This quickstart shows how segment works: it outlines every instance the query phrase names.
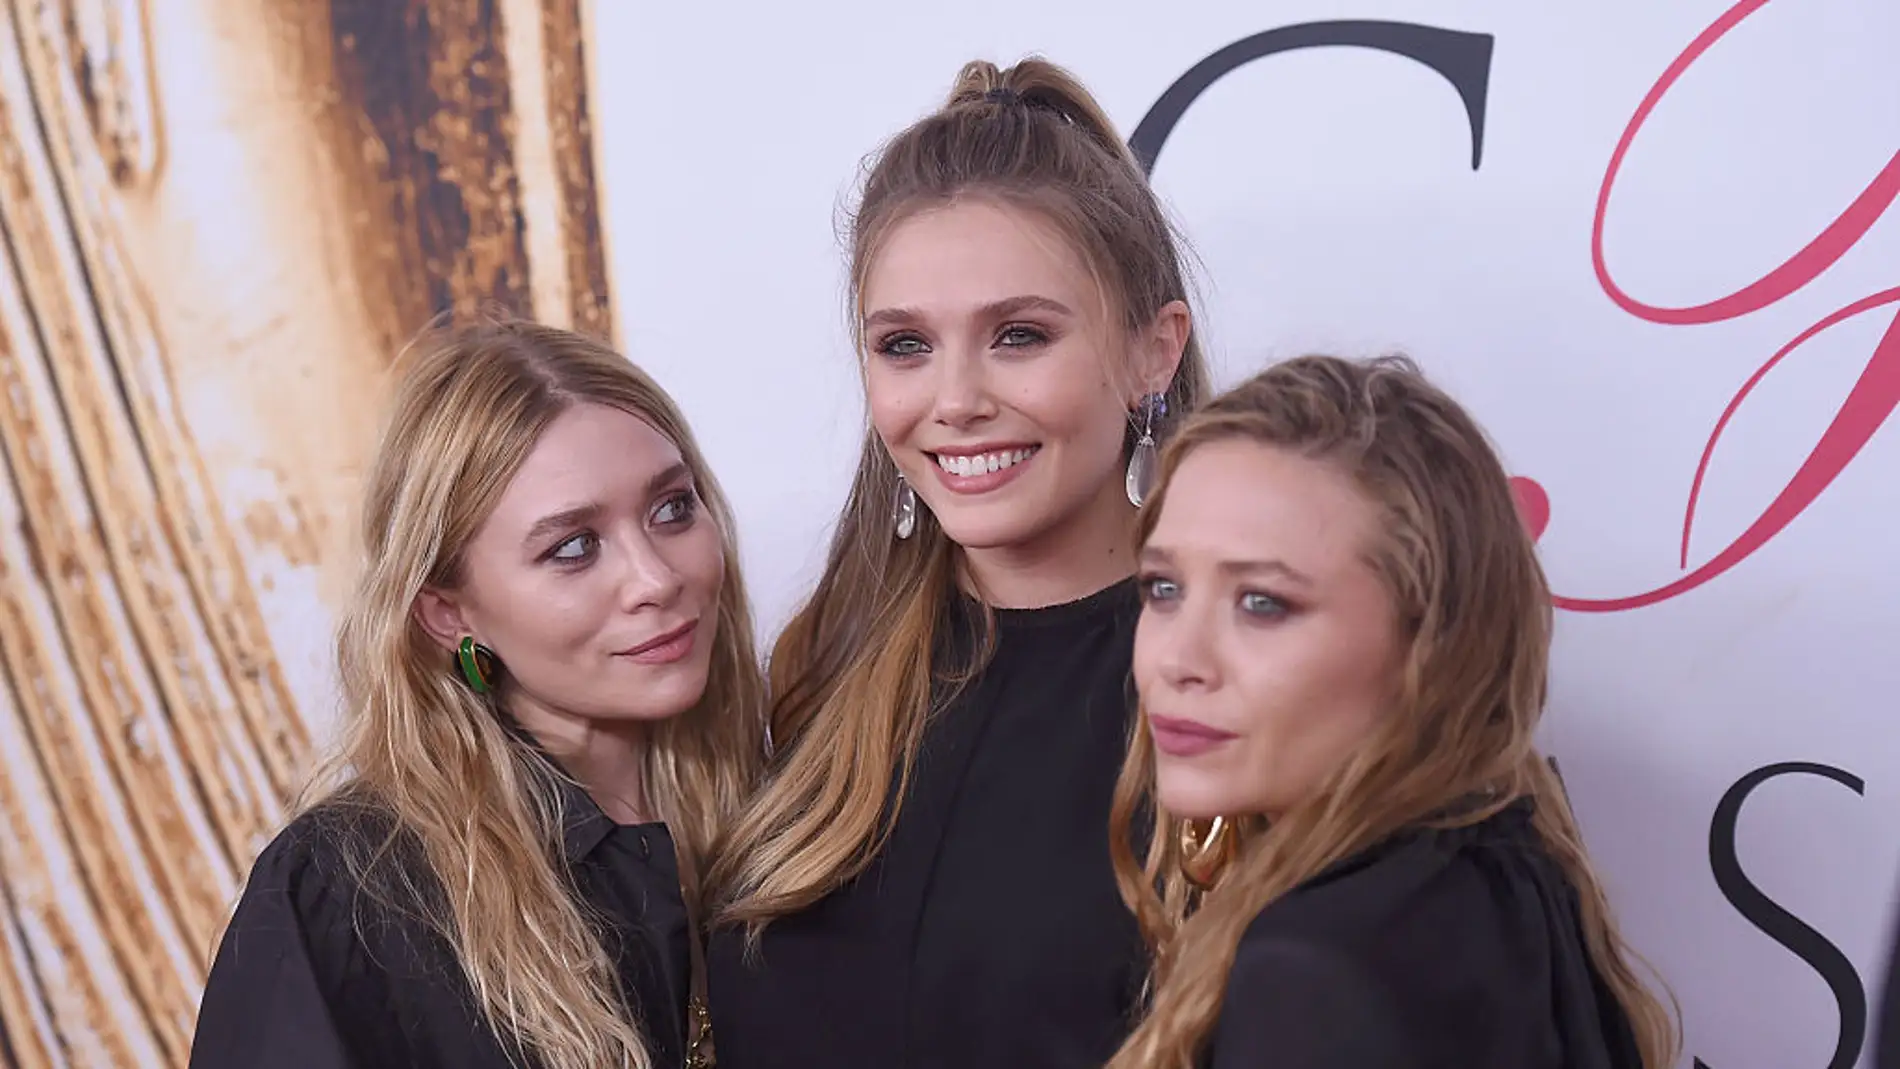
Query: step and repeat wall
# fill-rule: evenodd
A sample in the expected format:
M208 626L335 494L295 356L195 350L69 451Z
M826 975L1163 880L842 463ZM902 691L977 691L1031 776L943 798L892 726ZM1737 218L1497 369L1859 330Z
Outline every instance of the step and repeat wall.
M1631 937L1667 978L1687 1023L1684 1066L1842 1069L1865 1061L1900 862L1900 567L1900 432L1883 427L1900 396L1900 3L1889 0L1326 1L902 5L860 0L731 7L573 0L0 0L0 1065L182 1067L204 966L244 874L335 720L330 631L353 570L353 504L390 353L434 311L495 301L614 339L679 396L736 504L762 632L779 626L815 576L864 424L845 316L841 223L866 154L939 101L963 60L1042 54L1077 71L1127 134L1195 253L1200 320L1222 383L1300 351L1408 352L1475 409L1506 454L1560 600L1555 692L1546 731Z
M842 223L863 156L941 100L962 60L1040 53L1077 71L1132 142L1197 256L1202 321L1222 383L1294 353L1407 351L1471 406L1500 444L1535 526L1561 609L1546 744L1557 757L1630 935L1668 979L1687 1020L1684 1062L1719 1069L1846 1069L1865 1053L1900 861L1900 427L1884 426L1900 392L1900 4L1890 0L1208 0L894 5L882 0L820 0L733 12L718 5L598 5L600 163L618 322L630 352L679 393L740 506L764 627L782 621L813 576L863 428L856 374L844 327Z

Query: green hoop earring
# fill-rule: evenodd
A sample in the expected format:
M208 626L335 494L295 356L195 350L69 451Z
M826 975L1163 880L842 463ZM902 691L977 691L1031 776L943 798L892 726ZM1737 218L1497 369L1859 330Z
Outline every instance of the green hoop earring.
M457 651L457 659L462 677L469 687L477 694L487 694L493 689L497 659L493 651L487 647L476 642L472 636L465 636L461 641Z

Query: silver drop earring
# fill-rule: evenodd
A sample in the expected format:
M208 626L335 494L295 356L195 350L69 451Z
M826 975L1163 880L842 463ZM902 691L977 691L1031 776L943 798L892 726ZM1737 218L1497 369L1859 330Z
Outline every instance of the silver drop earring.
M1146 396L1141 403L1144 415L1143 431L1132 451L1125 477L1125 493L1131 504L1139 508L1150 494L1156 477L1158 451L1153 434L1153 426L1156 416L1166 416L1166 399L1161 393Z
M917 501L914 491L900 473L893 509L893 524L896 537L901 540L908 539L914 534L917 522Z

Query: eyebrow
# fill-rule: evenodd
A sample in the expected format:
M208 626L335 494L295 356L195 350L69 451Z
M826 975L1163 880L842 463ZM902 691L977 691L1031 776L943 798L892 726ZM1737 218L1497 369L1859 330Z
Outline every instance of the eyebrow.
M977 309L978 318L999 319L1033 310L1038 310L1065 316L1074 314L1068 306L1051 298L1033 294L1027 294L991 302ZM878 309L866 316L863 324L865 329L887 325L910 325L927 318L917 309L904 307Z
M532 525L523 540L524 544L532 545L550 536L595 520L603 510L603 506L596 501L565 508L541 518ZM690 466L683 459L662 469L648 479L644 489L645 496L651 498L670 485L690 475Z
M1278 559L1253 560L1237 559L1220 561L1217 566L1218 570L1229 575L1274 575L1293 583L1303 585L1310 585L1310 578L1290 565ZM1142 564L1168 566L1175 564L1174 556L1165 547L1151 547L1142 548L1139 558Z

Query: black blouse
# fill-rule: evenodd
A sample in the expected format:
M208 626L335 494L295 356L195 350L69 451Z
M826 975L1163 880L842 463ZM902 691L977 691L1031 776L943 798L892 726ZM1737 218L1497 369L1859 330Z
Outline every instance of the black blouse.
M997 611L997 646L992 660L928 726L909 790L886 847L865 872L804 912L776 920L765 929L756 962L746 960L741 931L716 931L708 949L709 995L715 1044L722 1069L908 1069L1007 1066L1013 1069L1100 1069L1131 1027L1145 964L1139 932L1116 890L1108 846L1108 814L1132 713L1128 677L1138 603L1130 580L1077 602L1046 609ZM943 660L967 655L967 603L953 613Z
M1878 1003L1874 1012L1872 1069L1900 1069L1900 927L1895 927L1888 943L1881 984L1876 993Z
M258 857L207 980L190 1059L191 1069L517 1069L484 1019L446 942L411 914L387 908L352 881L344 865L345 847L381 844L388 820L321 806L292 822ZM658 1066L679 1066L684 1059L691 931L681 894L673 842L664 824L616 825L579 789L570 787L563 850L581 897L609 926L606 945L619 966L622 986Z
M1584 947L1575 892L1530 826L1531 804L1527 799L1470 828L1410 832L1331 870L1262 910L1241 940L1206 1066L1216 1069L1250 1069L1270 1063L1280 1069L1642 1069L1628 1021L1590 964Z

